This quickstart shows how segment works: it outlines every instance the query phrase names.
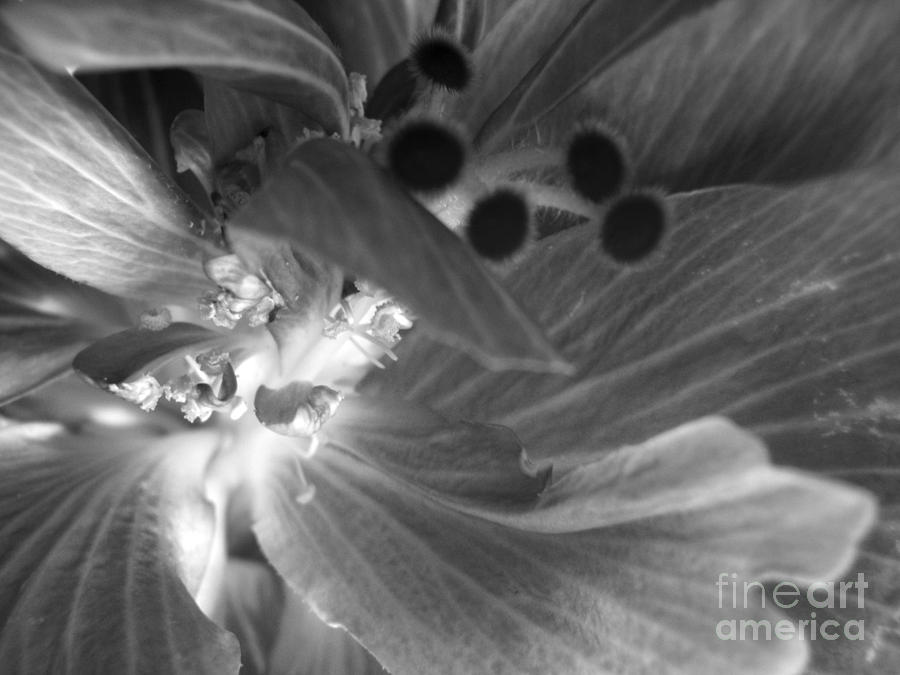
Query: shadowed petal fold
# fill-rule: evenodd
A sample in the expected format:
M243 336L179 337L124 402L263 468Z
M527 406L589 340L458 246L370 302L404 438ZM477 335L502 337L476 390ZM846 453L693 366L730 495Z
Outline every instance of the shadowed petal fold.
M199 592L209 559L214 529L213 509L203 495L202 473L215 444L215 435L193 434L159 440L99 437L73 437L50 425L11 425L0 430L0 643L0 658L7 672L23 673L76 672L207 674L238 673L239 653L236 641L202 615L191 596Z
M317 493L307 506L297 504L291 471L273 469L261 495L257 533L264 551L283 575L326 619L344 624L391 672L401 675L426 672L511 674L559 672L588 675L618 672L798 672L806 657L803 641L726 642L715 636L719 619L779 619L771 608L718 609L715 581L723 571L743 579L779 574L806 580L836 574L847 564L873 516L872 502L863 492L769 467L758 441L724 421L702 420L630 450L632 461L650 475L618 473L612 495L606 494L611 482L605 466L587 467L576 491L564 479L547 489L547 518L538 509L523 509L520 519L467 516L401 479L328 445L304 468ZM692 485L691 466L678 457L684 452L730 456L707 475L710 485L723 488L700 495L695 489L681 511L662 514L652 504L647 481ZM607 519L605 506L627 496L636 506L627 517ZM572 524L568 516L595 501L597 506Z

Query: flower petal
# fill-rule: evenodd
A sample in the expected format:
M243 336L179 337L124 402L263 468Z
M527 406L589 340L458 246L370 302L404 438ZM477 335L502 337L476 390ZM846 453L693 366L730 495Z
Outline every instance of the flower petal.
M230 337L193 324L176 322L160 330L133 328L113 334L95 342L76 355L73 365L76 370L102 386L121 383L137 373L150 369L164 359L170 359L188 348L208 349Z
M494 509L502 506L517 510L535 505L550 476L550 466L538 468L530 463L515 435L505 427L458 422L453 423L423 406L404 401L352 397L343 401L335 416L323 430L323 437L331 444L397 478L426 491L435 500L451 499L447 505L477 515L485 506Z
M238 151L246 147L260 134L276 131L280 134L279 143L266 143L267 151L274 146L287 148L293 144L310 122L301 112L290 107L251 93L233 88L212 78L205 78L203 82L205 121L209 136L211 156L215 165L231 160ZM281 157L266 157L275 164Z
M440 4L436 18L435 23L442 26L470 49L474 49L494 26L503 15L518 0L483 0L479 2L469 2L465 0L443 0Z
M238 0L77 0L61 4L52 0L38 0L6 6L1 14L34 56L55 68L74 66L89 70L137 67L185 67L303 111L328 132L344 133L348 130L347 83L343 68L324 34L298 5L288 0L260 0L251 3Z
M898 460L895 429L900 398L900 372L894 365L900 351L900 316L895 299L900 296L900 231L896 229L898 177L890 171L873 171L787 188L738 186L699 192L669 199L674 216L669 242L654 266L624 270L605 263L592 226L576 227L542 241L506 280L512 293L528 300L554 341L579 368L578 381L521 374L486 374L466 358L410 333L399 347L399 367L370 377L362 392L410 397L454 417L502 424L514 429L533 458L594 453L597 448L620 447L702 415L723 414L763 436L777 460L820 470L850 465L894 466Z
M192 434L141 446L149 439L113 440L107 437L53 437L45 425L17 425L0 430L0 624L0 657L7 671L24 673L55 672L63 665L70 672L221 674L238 672L239 654L235 640L204 617L190 595L198 591L207 562L214 528L212 510L203 495L202 474L216 438L210 435Z
M89 342L104 332L128 320L115 299L89 287L78 285L37 265L0 241L0 407L67 372L75 354Z
M412 39L431 25L440 0L371 0L361 3L356 0L299 0L299 4L319 23L332 38L339 49L348 70L367 75L373 87L388 69L407 56Z
M794 181L875 164L887 158L900 158L900 126L896 121L900 97L900 46L896 37L900 27L900 4L891 0L868 1L762 0L754 2L725 2L698 16L681 22L612 66L543 120L538 128L541 139L552 143L568 136L574 123L587 116L600 116L624 133L633 152L639 181L680 191L735 182Z
M477 92L461 98L454 108L480 142L487 142L518 126L527 125L591 76L609 66L612 61L638 46L678 18L695 11L715 0L671 0L661 3L657 0L560 0L550 3L539 0L519 0L503 15L475 52L475 68L482 80Z
M805 642L723 641L716 636L719 619L779 619L773 609L718 609L715 583L724 571L741 580L780 572L807 579L835 573L847 563L872 516L872 502L862 492L765 466L756 440L722 421L700 421L679 432L667 453L651 449L646 468L659 481L694 482L680 474L691 467L676 456L693 441L705 447L730 446L736 463L720 462L714 479L745 487L739 494L715 491L689 509L660 516L654 508L614 527L593 527L585 520L577 532L533 532L465 516L348 454L325 447L304 469L316 488L316 497L304 508L293 499L290 471L271 471L257 530L263 549L281 573L329 620L343 623L394 673L506 673L691 672L797 672L805 659ZM616 494L642 498L648 479L637 474L615 483ZM608 477L598 470L593 497L603 501ZM643 463L643 446L630 449L637 463Z
M286 588L284 582L270 566L236 559L229 562L226 580L227 606L224 624L239 636L242 649L242 675L319 675L333 673L344 675L384 675L384 671L371 656L342 629L329 626L322 622L297 595Z
M202 257L216 252L213 247L192 234L189 228L200 223L200 218L180 191L167 181L133 140L71 76L46 73L16 55L0 48L0 99L4 111L0 124L0 206L4 214L0 227L0 236L37 262L72 279L115 294L169 302L194 298L211 286L201 267Z
M286 164L237 214L232 227L237 254L242 255L240 236L258 240L261 236L284 238L398 295L441 340L464 347L492 368L524 368L558 372L566 369L540 331L478 262L462 241L411 198L366 156L341 142L319 138L302 144L290 154Z

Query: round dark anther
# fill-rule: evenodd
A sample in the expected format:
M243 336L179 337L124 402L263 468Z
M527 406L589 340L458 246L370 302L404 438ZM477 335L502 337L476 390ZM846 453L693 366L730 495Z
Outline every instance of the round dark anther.
M501 189L477 202L469 215L466 230L466 236L470 244L481 256L494 261L506 260L521 250L528 243L530 232L530 214L527 202L521 195L511 190Z
M454 91L461 91L470 83L472 76L472 70L468 56L463 47L448 37L434 35L421 40L412 48L411 59L417 71L433 83Z
M410 189L420 191L432 191L447 187L459 177L465 161L465 147L452 130L433 122L420 120L407 125L398 131L391 142L388 151L388 158L390 166L395 175Z
M662 201L656 197L645 195L629 195L619 200L610 208L601 226L600 237L603 250L615 260L622 263L636 263L652 253L662 241L666 225L666 212Z
M628 171L627 162L622 149L616 140L600 130L584 130L576 134L572 140L567 151L566 162L575 190L586 199L596 202L602 202L617 193L625 183Z

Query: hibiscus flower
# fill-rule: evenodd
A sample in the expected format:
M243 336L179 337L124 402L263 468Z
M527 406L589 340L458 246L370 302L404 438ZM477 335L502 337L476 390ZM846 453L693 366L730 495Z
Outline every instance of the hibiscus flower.
M898 428L897 191L900 7L894 2L800 0L644 2L609 0L458 2L231 0L28 0L3 7L0 203L2 248L0 343L0 660L8 672L198 673L375 671L369 657L348 647L343 662L317 661L322 645L341 638L316 621L342 626L391 673L855 672L895 671L897 560L894 461ZM186 68L202 83L203 109L182 110L171 125L171 155L160 140L158 105L120 123L72 75L117 68ZM853 604L797 591L797 603L777 603L777 588L832 588L845 572L857 585ZM776 629L770 639L728 639L731 624ZM146 149L121 124L152 131ZM163 170L169 163L195 182L178 185Z

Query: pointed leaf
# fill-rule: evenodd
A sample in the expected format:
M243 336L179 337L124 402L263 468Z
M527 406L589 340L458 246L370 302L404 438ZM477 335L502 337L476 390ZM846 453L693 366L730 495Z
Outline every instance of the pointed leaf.
M150 444L148 439L114 440L108 437L37 436L35 428L15 426L0 430L0 627L0 658L7 673L102 672L129 674L156 672L188 675L238 673L239 653L235 639L208 620L190 597L199 587L208 560L214 525L212 509L202 494L202 472L216 441L215 435L195 433Z
M202 270L202 258L215 250L192 234L190 228L201 220L182 193L164 178L141 149L71 76L46 73L14 54L0 49L0 99L4 113L0 121L0 207L3 213L0 236L40 264L70 278L114 294L164 301L191 301L211 287Z
M289 0L125 0L73 0L62 5L52 0L37 0L5 7L2 14L20 40L42 61L57 68L73 66L89 70L135 67L184 67L301 110L330 132L347 132L347 82L341 65L325 35L299 6Z
M344 624L396 675L436 672L451 674L490 672L502 675L557 672L575 675L630 672L796 673L804 664L805 641L724 641L716 636L717 621L732 619L779 620L773 608L733 607L717 603L715 582L723 572L742 580L782 574L806 580L829 577L847 565L874 512L869 497L858 491L767 466L756 440L725 422L701 421L656 442L669 447L644 460L642 446L630 450L651 476L626 476L614 485L615 496L632 496L637 503L655 496L642 490L650 482L692 485L692 463L682 463L677 455L693 444L712 449L727 447L735 462L720 462L708 478L732 487L697 496L690 509L664 513L635 510L625 522L608 527L599 508L590 511L598 520L581 519L577 531L552 529L542 534L463 515L413 489L409 484L333 448L325 447L303 467L317 494L306 507L295 502L293 474L284 467L272 467L261 502L257 532L263 549L276 567L327 619ZM610 477L599 469L583 492L560 495L562 499L605 502Z
M887 0L861 3L849 0L835 2L763 0L749 3L731 2L678 24L610 67L543 120L537 130L542 141L552 143L568 137L576 122L592 114L606 119L626 136L632 150L640 182L682 191L736 182L794 181L875 164L887 158L900 158L900 126L896 122L900 96L900 46L896 37L900 27L900 4Z
M284 238L396 294L404 302L444 341L461 346L491 367L562 371L566 370L539 330L476 260L463 242L416 202L366 156L340 142L322 138L302 144L291 155L283 170L261 189L237 215L234 223L248 234Z
M407 56L412 39L432 25L439 0L370 0L361 3L356 0L299 0L299 4L305 8L313 19L322 26L335 42L349 71L359 72L367 76L372 88L388 69Z
M485 142L515 127L528 124L593 75L605 69L616 59L635 48L678 18L696 11L715 0L617 0L562 0L552 3L535 0L519 0L508 10L485 38L474 54L476 71L484 78L476 92L462 98L455 107L480 142Z
M75 369L100 385L119 384L134 375L150 369L159 361L173 358L188 348L205 349L230 337L193 324L176 322L161 330L155 331L141 328L129 329L109 336L95 342L76 356L73 363Z
M776 458L819 470L863 463L892 472L900 460L896 431L900 393L900 371L894 366L900 353L900 315L895 298L900 296L900 231L895 226L900 180L891 168L786 188L740 186L703 191L669 199L674 218L669 243L654 265L626 271L605 262L593 226L576 227L544 240L505 281L514 294L527 298L536 315L580 372L575 381L519 374L493 374L480 371L462 354L454 354L416 335L408 335L400 346L398 367L371 377L364 393L410 397L448 415L510 426L534 459L629 444L698 416L721 413L763 435Z

